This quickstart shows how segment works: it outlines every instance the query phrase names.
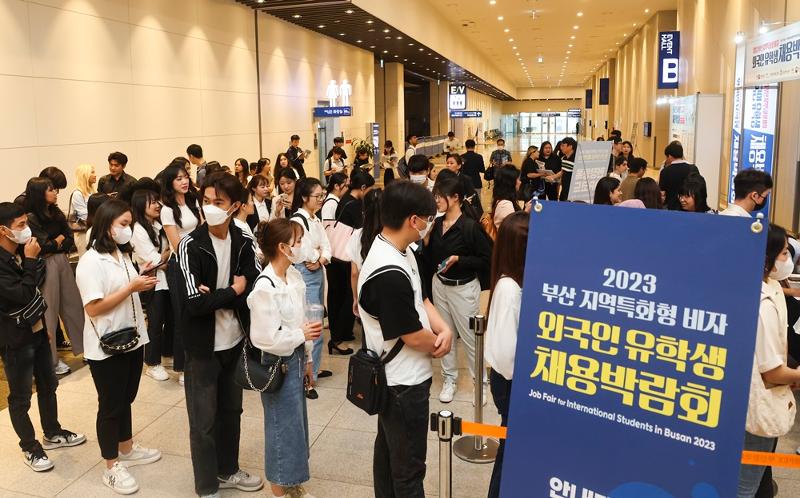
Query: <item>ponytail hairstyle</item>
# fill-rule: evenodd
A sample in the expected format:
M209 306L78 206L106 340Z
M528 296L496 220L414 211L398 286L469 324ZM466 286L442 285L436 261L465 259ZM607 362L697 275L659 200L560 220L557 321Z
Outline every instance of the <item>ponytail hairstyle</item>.
M383 228L381 217L381 200L383 192L379 187L370 191L365 195L363 207L364 215L364 222L360 240L361 244L361 250L360 255L365 260L375 239L381 232Z
M460 208L465 215L477 222L479 218L477 213L470 203L465 199L464 188L461 179L456 176L452 173L442 178L443 170L439 175L433 189L433 193L442 197L449 206L449 197L457 196L460 204Z
M326 189L327 194L331 194L336 186L344 185L347 181L347 176L341 172L337 172L332 174L329 178L328 183Z
M303 206L306 201L306 199L310 197L313 191L317 186L322 187L321 183L318 179L311 177L302 178L296 183L292 205L291 212L294 213Z

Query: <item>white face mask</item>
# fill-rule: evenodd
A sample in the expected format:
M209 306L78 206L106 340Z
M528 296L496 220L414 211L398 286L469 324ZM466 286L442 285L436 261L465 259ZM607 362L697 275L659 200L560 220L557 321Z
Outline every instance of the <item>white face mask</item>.
M18 244L26 244L31 238L32 234L30 226L26 226L23 230L11 230L13 237L8 236L6 237Z
M122 227L118 226L112 226L112 237L115 242L119 245L124 245L130 242L132 235L132 230L130 226L126 226Z
M425 184L427 180L427 175L410 175L410 179L412 183L421 184Z
M787 257L787 259L782 261L778 259L775 264L775 269L770 273L769 277L773 279L778 281L782 281L786 279L793 274L794 266L792 259Z
M229 214L228 212L216 206L209 204L203 206L203 211L206 221L209 226L216 226L224 224L228 220Z
M433 225L432 221L431 223L426 223L426 227L422 230L418 230L420 239L424 239L426 236L430 231Z
M293 264L298 264L302 262L301 247L292 246L290 249L290 254L283 253L289 260Z

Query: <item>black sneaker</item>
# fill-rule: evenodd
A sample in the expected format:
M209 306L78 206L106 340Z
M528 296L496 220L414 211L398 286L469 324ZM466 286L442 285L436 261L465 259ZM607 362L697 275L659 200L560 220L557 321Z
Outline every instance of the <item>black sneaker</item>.
M36 472L44 472L52 470L54 467L53 461L50 461L42 447L37 445L38 446L30 451L23 451L25 462L30 468Z
M65 447L70 447L77 446L86 442L86 437L82 434L77 434L67 430L63 430L60 432L50 437L46 436L43 439L43 448L46 450L50 450Z

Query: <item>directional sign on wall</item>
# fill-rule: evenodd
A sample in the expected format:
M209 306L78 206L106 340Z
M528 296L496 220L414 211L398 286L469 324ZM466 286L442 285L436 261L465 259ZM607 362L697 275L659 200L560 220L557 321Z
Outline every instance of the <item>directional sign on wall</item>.
M449 84L449 91L448 106L450 110L466 110L467 105L466 90L467 88L465 84L456 84Z

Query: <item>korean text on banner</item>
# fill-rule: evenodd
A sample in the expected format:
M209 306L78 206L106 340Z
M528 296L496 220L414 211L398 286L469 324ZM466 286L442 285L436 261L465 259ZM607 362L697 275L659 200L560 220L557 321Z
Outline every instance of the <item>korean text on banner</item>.
M736 50L734 77L734 88L731 136L730 166L728 192L728 202L732 203L735 197L733 180L740 170L741 160L740 162L742 126L742 120L744 93L743 87L744 83L745 49L743 46L739 45Z
M746 47L745 86L763 85L787 80L800 79L800 22L798 22L760 35L748 41Z
M575 154L574 168L572 173L568 201L579 201L589 203L593 201L595 188L599 180L608 174L608 167L612 143L607 141L580 141Z
M752 230L752 219L574 204L543 202L541 212L532 213L502 481L501 496L555 496L549 491L576 490L559 496L633 498L731 497L736 495L754 351L766 232ZM570 254L570 266L556 265L539 254ZM680 265L666 264L680 250ZM693 241L677 247L680 240Z
M746 88L744 92L744 117L741 150L741 170L750 168L772 174L774 156L775 134L777 118L778 100L778 88L776 84L764 87ZM769 212L769 206L770 198L768 197L765 205L762 209L765 214Z

